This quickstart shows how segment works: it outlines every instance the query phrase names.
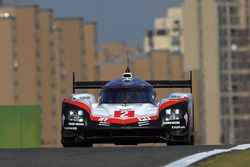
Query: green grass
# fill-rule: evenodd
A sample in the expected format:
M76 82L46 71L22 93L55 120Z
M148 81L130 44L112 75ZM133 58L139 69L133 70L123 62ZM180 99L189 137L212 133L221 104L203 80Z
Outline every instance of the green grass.
M197 167L250 167L250 150L245 150L247 151L235 151L222 154L217 155L201 161L197 163L192 165L192 166Z

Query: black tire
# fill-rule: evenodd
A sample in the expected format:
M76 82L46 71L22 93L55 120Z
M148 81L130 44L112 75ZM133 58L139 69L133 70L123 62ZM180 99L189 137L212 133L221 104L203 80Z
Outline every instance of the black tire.
M181 145L181 143L179 142L172 141L168 141L166 142L167 146L172 146Z
M166 142L167 146L183 145L194 145L194 135L189 136L188 134L187 136L183 138L183 140L172 141L168 141Z
M93 147L93 143L89 142L82 142L84 143L80 143L79 146L80 147Z
M63 147L92 147L93 145L93 143L91 143L87 142L89 143L85 142L83 143L62 143Z
M195 140L194 135L191 135L190 138L190 142L189 140L188 145L194 145Z
M76 145L72 143L62 143L62 146L65 147L76 147Z

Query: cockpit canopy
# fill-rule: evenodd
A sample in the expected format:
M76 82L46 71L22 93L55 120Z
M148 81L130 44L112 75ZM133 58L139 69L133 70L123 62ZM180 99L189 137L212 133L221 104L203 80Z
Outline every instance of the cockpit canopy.
M100 103L150 103L154 104L155 102L155 94L152 88L146 87L123 87L125 88L119 87L113 87L115 88L110 87L112 88L107 88L102 91L101 96Z
M138 78L133 78L130 83L127 83L121 79L118 79L114 81L112 81L105 86L104 87L100 94L99 104L100 103L150 103L155 104L156 102L156 94L152 86L148 83L143 80L137 79Z

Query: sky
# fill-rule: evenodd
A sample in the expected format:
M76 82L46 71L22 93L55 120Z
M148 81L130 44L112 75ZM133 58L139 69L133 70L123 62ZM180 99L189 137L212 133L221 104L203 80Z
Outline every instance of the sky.
M143 40L145 32L153 28L154 20L155 18L165 16L167 7L180 6L183 0L29 0L29 3L38 4L40 8L46 8L53 9L55 17L59 18L64 17L83 17L85 21L92 22L96 22L97 24L98 35L97 39L99 44L106 42L123 42L129 45L136 46L143 48Z

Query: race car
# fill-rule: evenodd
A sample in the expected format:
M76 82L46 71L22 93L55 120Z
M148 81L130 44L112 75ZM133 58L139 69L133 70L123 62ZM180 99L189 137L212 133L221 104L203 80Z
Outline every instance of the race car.
M132 73L128 67L122 77L111 81L75 81L75 75L73 72L73 93L71 98L63 100L62 107L62 117L61 142L64 147L92 147L93 143L113 143L119 145L131 144L135 145L139 143L165 143L168 145L194 145L194 125L193 102L192 93L172 93L167 97L159 101L157 99L155 88L188 88L192 91L192 72L190 72L190 80L178 80L172 81L160 80L146 81L142 79L132 77ZM75 89L101 89L97 102L93 94L85 93L76 93Z

